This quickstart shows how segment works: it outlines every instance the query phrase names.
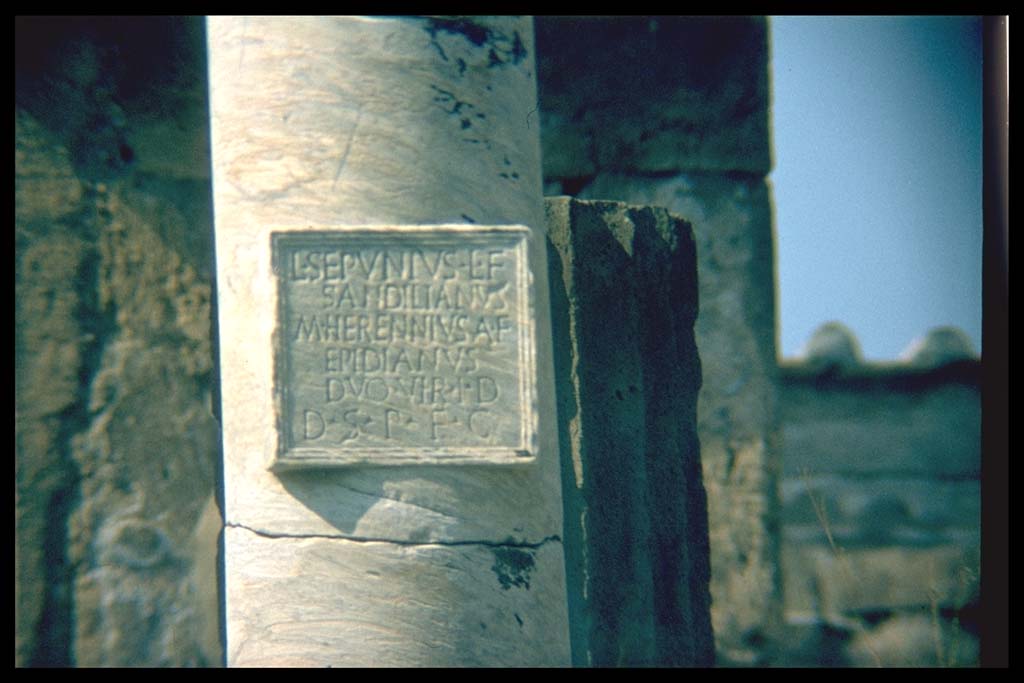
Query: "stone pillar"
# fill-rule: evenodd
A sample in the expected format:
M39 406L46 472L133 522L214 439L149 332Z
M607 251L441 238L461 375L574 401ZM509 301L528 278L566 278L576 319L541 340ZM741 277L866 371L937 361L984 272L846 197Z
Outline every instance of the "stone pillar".
M756 17L651 17L573 18L544 17L537 20L538 66L546 194L573 194L579 197L664 207L692 221L697 248L700 309L695 329L704 377L697 410L704 483L707 488L712 561L712 614L720 664L757 664L782 622L777 483L780 462L775 392L776 362L774 247L770 198L769 61L767 20Z
M560 197L546 200L551 249L552 312L555 335L555 361L566 518L566 554L574 664L590 666L709 666L715 661L710 615L707 507L701 476L696 414L701 371L693 331L697 310L696 252L690 225L664 210Z
M563 665L569 663L559 470L548 309L532 23L530 19L344 18L216 18L208 20L224 457L227 662L232 665L384 666L471 665ZM518 407L540 423L526 463L457 465L432 456L428 465L405 457L406 464L273 469L285 437L275 399L285 406L301 387L281 384L290 369L275 377L275 347L290 343L278 306L286 285L272 265L272 238L345 240L345 226L372 225L395 229L395 245L438 233L428 225L530 226L526 242L535 299L536 404ZM387 245L387 235L375 231L374 245Z

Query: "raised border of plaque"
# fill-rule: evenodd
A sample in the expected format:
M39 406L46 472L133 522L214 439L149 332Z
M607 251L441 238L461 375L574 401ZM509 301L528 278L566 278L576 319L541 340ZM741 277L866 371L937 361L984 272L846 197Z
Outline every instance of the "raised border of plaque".
M271 232L271 258L278 293L274 339L274 388L278 441L274 470L360 465L524 464L535 461L537 436L534 304L528 258L530 229L524 226L418 225L410 226L347 226Z

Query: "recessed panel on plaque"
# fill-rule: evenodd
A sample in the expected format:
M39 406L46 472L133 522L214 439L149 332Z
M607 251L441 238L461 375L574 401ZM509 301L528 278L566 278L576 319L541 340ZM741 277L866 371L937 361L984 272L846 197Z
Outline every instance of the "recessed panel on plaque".
M454 225L350 228L272 232L271 240L278 299L275 341L275 399L277 407L279 444L275 468L345 465L492 464L532 462L536 438L534 334L531 283L527 259L529 229L521 226L484 227Z

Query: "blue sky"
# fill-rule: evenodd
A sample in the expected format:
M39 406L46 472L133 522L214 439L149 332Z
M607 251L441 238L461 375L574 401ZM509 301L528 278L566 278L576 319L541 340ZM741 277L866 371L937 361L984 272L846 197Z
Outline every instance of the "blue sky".
M772 173L778 247L780 355L794 357L820 323L838 319L856 332L867 359L892 359L933 326L954 325L964 330L980 352L982 209L982 60L980 20L969 17L772 17L774 169Z

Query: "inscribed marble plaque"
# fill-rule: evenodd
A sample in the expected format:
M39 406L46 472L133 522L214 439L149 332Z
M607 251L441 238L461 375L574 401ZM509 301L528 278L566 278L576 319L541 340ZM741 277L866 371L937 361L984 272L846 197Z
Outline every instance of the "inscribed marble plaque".
M304 466L530 462L536 434L533 317L527 254L528 228L517 226L408 226L272 232L272 248L278 291L275 373L279 444L276 467Z

